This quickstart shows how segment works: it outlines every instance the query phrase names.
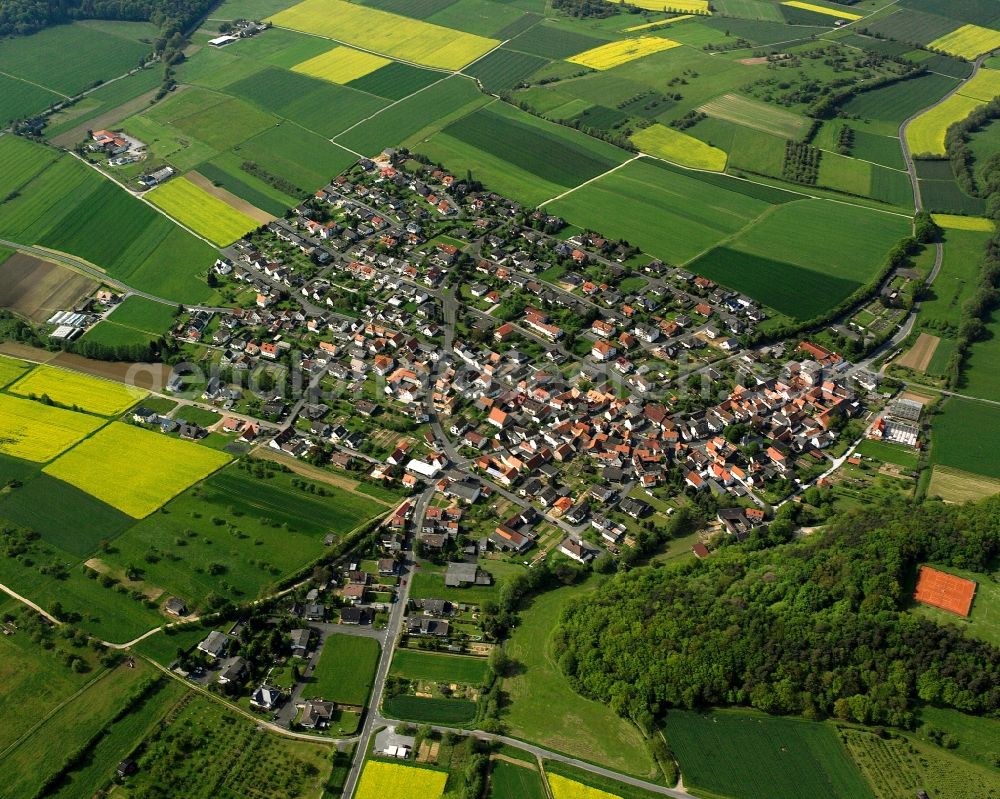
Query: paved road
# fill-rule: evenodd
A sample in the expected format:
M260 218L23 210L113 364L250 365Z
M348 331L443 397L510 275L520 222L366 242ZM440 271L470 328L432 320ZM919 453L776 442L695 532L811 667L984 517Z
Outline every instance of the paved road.
M555 752L518 739L477 730L471 730L439 726L433 726L432 729L439 733L452 732L465 735L472 734L481 739L501 743L528 752L537 758L561 762L591 773L603 776L628 785L644 789L650 792L678 799L696 799L692 795L682 790L672 789L637 778L633 777ZM403 724L408 722L397 721L378 716L374 719L379 726ZM344 799L349 799L349 794L345 790Z
M415 565L412 551L404 551L400 585L397 595L397 600L390 613L380 660L369 703L369 709L364 720L351 767L344 785L342 796L346 799L351 799L354 793L376 724L395 644L400 634L411 587ZM435 492L433 487L424 491L417 500L413 513L413 529L419 530Z

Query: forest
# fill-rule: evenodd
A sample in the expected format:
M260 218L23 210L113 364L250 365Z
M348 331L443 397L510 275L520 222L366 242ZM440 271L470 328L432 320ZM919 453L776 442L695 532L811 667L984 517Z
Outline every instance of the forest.
M79 19L102 19L132 21L149 21L157 25L168 35L184 30L192 24L213 5L213 0L4 0L0 5L0 36L29 34L51 25L64 23Z
M567 608L556 634L555 655L575 688L647 728L667 708L748 705L764 711L905 727L913 725L916 704L923 702L978 714L995 713L1000 707L1000 648L964 635L957 625L939 625L908 611L917 565L926 562L983 572L994 568L1000 547L1000 495L961 507L932 501L853 510L833 518L823 531L801 541L774 545L775 537L753 537L743 544L721 547L706 560L665 568L645 567L615 576L592 596Z

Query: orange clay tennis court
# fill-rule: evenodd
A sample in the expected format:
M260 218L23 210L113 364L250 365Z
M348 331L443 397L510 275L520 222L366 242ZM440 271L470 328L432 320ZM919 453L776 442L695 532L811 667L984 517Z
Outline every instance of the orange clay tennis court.
M916 601L954 613L968 618L976 589L976 582L949 574L923 565L920 569L914 597Z

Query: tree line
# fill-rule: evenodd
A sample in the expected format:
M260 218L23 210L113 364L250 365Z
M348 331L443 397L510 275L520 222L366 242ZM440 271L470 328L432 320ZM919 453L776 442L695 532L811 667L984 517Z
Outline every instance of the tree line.
M0 6L0 36L26 35L52 25L83 19L101 19L131 21L148 21L158 26L167 38L175 32L186 30L213 6L213 0L5 0Z
M708 560L671 567L638 569L615 576L594 595L567 608L554 638L554 655L576 689L646 728L670 707L749 705L765 711L906 727L914 724L914 709L919 701L981 715L1000 709L1000 648L965 635L957 625L940 624L907 611L917 565L926 562L988 572L1000 551L1000 495L973 505L901 502L890 506L852 510L835 517L824 531L804 541L775 545L765 541L719 548Z

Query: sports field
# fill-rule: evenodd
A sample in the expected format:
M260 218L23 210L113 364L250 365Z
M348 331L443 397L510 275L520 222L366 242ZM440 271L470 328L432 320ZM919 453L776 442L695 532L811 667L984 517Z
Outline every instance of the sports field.
M832 17L849 20L857 20L862 18L862 15L812 3L795 0L786 0L782 5Z
M970 635L987 641L995 645L1000 645L1000 581L995 573L980 573L948 566L940 569L934 567L931 572L942 576L937 578L941 587L949 585L952 590L936 591L929 598L935 600L925 604L917 596L911 611L939 622L958 625ZM949 607L935 606L938 600ZM971 738L968 743L975 747L977 742ZM963 610L970 609L971 613L963 614ZM1000 784L1000 774L996 781Z
M801 799L806 796L823 796L841 799L873 799L871 790L839 740L833 726L821 723L740 711L699 712L670 710L664 724L668 742L677 758L686 788L697 793L699 788L712 796L738 796L742 799Z
M724 151L703 142L673 128L660 124L656 124L638 131L631 136L631 140L643 153L659 157L690 168L721 172L726 169L727 155Z
M48 397L56 403L107 416L119 414L147 395L143 390L84 374L41 364L9 388L10 392L23 396Z
M309 681L302 691L305 698L317 698L342 704L364 706L367 702L374 679L380 652L379 642L372 638L341 634L336 634L327 638L323 644L322 652Z
M136 518L144 518L182 491L226 464L231 458L221 452L122 423L113 422L46 467L46 473L71 484ZM137 460L134 455L140 451L144 456Z
M976 591L976 582L952 575L927 566L920 566L914 597L915 601L951 612L963 617L968 617Z
M0 394L0 453L37 462L49 461L100 427L105 422L97 417L65 410L29 400L15 398L5 394Z
M567 61L597 70L607 70L649 55L681 46L679 42L668 39L652 36L644 36L631 39L626 39L608 43L585 51L569 57Z
M969 60L973 60L980 55L1000 47L1000 31L972 24L966 24L951 32L928 43L928 48L937 50Z
M148 193L146 198L182 224L220 246L228 245L260 226L259 222L205 191L186 178L182 177L170 181Z
M499 41L340 0L306 0L271 17L274 25L323 36L406 61L447 70L457 70L499 45Z
M384 799L389 796L398 799L435 799L443 795L444 789L448 776L447 772L432 770L370 760L366 764L358 785L355 799Z
M342 46L292 66L292 70L340 84L345 84L365 76L378 69L391 63L390 59Z

